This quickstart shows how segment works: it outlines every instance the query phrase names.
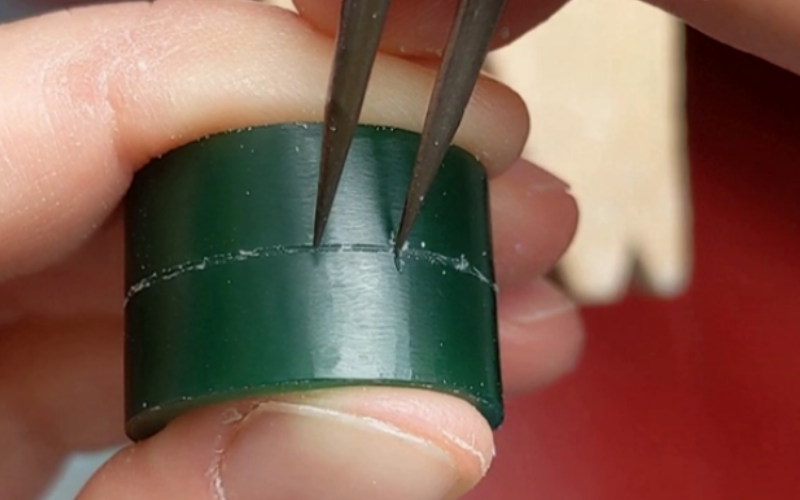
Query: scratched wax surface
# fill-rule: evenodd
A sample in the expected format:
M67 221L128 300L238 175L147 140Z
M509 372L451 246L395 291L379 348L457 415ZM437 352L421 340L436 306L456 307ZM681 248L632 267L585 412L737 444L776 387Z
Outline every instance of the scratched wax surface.
M420 134L390 127L359 125L320 248L312 247L322 125L317 123L287 123L232 131L203 138L154 160L137 174L126 198L126 330L127 430L132 439L144 439L177 416L196 407L234 398L337 386L384 385L432 389L463 398L476 407L493 427L499 425L503 416L497 346L497 318L486 171L473 155L455 146L448 152L403 250L395 256L393 236L403 209Z

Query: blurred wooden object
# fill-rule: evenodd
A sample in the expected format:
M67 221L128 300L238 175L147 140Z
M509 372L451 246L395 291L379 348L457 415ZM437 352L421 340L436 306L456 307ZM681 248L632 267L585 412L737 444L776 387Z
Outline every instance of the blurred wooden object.
M490 72L520 93L530 109L532 123L530 137L524 157L570 182L582 211L577 238L560 265L559 274L567 288L582 302L611 302L622 296L633 279L656 295L671 296L684 289L690 270L690 206L687 188L684 104L684 58L682 25L659 10L631 0L574 0L541 27L491 56L488 65Z

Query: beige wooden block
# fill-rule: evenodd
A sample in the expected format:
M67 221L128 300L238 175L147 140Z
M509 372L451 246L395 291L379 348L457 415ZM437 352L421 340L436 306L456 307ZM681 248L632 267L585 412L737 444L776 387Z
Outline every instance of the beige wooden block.
M687 156L685 148L683 30L679 23L658 10L632 0L576 0L532 33L490 57L489 70L523 96L531 112L532 128L524 156L570 182L582 211L577 237L557 270L568 288L583 302L608 302L620 298L635 276L653 293L670 297L683 289L690 273L690 203L687 184Z

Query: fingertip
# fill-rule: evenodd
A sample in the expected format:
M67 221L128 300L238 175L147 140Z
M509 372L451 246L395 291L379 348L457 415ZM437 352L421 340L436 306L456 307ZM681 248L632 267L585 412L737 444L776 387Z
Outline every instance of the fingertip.
M524 160L517 160L507 172L492 180L490 187L496 278L502 288L526 283L547 272L562 256L572 241L577 229L579 214L577 202L569 191L569 187L565 182L546 171Z
M114 457L89 484L78 500L145 498L178 500L261 499L266 491L276 498L316 499L325 498L371 499L382 497L440 500L454 498L471 489L483 476L493 457L493 437L487 423L471 405L454 397L423 390L372 387L368 388L350 388L286 395L270 399L223 404L181 417L151 439L131 446Z
M585 334L576 304L555 286L544 280L535 280L527 284L500 292L499 302L501 354L505 390L510 393L518 393L543 387L571 372L577 364L583 349Z

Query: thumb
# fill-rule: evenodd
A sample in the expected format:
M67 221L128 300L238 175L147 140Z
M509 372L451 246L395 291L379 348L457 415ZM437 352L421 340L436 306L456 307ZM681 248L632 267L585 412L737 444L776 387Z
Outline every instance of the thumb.
M122 500L182 500L345 499L349 500L396 499L439 500L455 498L474 486L486 471L493 455L491 431L478 412L460 399L431 392L410 389L364 388L335 390L213 407L180 418L150 440L125 448L109 461L88 484L77 500L97 500L111 498Z

